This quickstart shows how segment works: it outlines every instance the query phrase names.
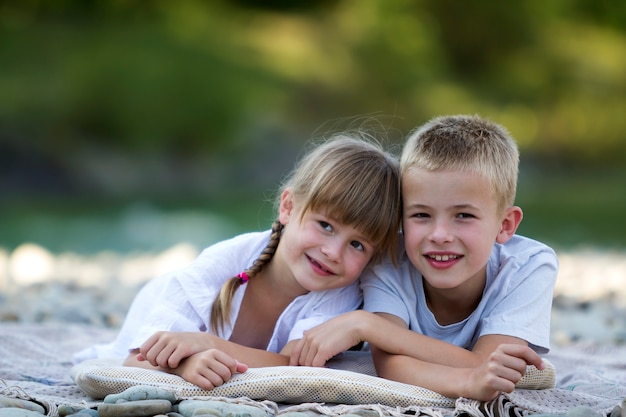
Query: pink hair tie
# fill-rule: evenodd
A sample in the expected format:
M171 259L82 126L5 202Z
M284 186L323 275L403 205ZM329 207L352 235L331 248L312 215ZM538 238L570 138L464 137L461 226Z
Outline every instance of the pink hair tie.
M241 283L245 283L248 282L249 278L248 274L246 272L242 272L238 274L237 277L239 277L241 281Z

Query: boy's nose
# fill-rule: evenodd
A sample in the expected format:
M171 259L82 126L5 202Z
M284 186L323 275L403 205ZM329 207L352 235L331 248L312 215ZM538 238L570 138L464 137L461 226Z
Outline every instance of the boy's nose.
M444 243L452 241L452 236L451 229L447 223L443 222L436 222L433 226L429 235L430 240L436 243Z

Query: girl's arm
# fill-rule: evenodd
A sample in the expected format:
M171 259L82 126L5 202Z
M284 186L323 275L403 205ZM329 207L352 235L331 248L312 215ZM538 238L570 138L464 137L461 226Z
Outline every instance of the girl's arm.
M177 368L183 360L198 353L212 349L216 349L243 363L253 367L288 365L289 357L284 355L254 348L246 347L211 334L202 332L157 332L152 336L138 349L128 357L125 363L131 366L156 367L167 370Z
M209 390L221 385L227 381L236 373L244 372L248 369L247 365L241 363L227 354L217 349L208 349L192 355L186 358L175 368L155 366L144 360L138 350L132 351L125 361L123 365L153 369L178 375L187 381L196 385L204 389Z

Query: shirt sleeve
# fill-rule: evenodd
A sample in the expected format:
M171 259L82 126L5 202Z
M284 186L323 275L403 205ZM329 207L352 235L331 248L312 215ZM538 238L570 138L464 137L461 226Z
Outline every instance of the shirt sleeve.
M547 353L549 349L551 312L553 293L558 271L558 263L556 254L546 246L544 249L534 252L528 256L509 256L502 258L494 282L501 285L495 285L483 297L499 300L482 319L480 336L490 334L504 334L520 338L528 342L531 347L539 353Z
M415 306L416 293L412 289L411 278L403 266L396 266L390 263L382 263L374 267L366 270L361 278L361 286L364 302L363 309L373 313L384 313L391 314L400 318L408 325L411 323L411 313L408 308L409 305Z
M158 331L205 331L205 325L192 306L186 294L189 291L194 291L187 282L187 287L182 287L179 275L185 273L181 270L178 274L174 273L155 278L146 284L136 296L129 310L127 317L118 337L118 341L127 351L138 348L151 336Z
M298 314L294 324L290 330L287 342L292 340L296 340L302 338L305 331L325 322L341 314L358 309L362 303L362 295L357 281L351 285L338 289L309 294L308 300L303 300L301 314ZM294 308L299 308L294 303Z

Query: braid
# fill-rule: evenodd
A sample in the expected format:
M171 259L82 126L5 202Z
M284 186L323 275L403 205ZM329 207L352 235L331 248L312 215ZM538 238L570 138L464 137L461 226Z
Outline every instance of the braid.
M232 306L232 300L237 289L241 286L242 280L239 276L235 276L224 283L221 288L212 305L210 321L211 329L215 335L221 330L225 324L230 324L229 319ZM278 246L280 239L283 227L279 220L275 220L272 225L272 231L268 243L257 259L253 262L252 266L244 271L250 279L257 275L262 269L272 258Z
M277 220L275 220L272 225L272 232L268 244L259 256L254 262L250 268L245 271L251 279L252 278L261 271L264 265L268 263L272 258L278 246L280 239L283 227L285 227Z

